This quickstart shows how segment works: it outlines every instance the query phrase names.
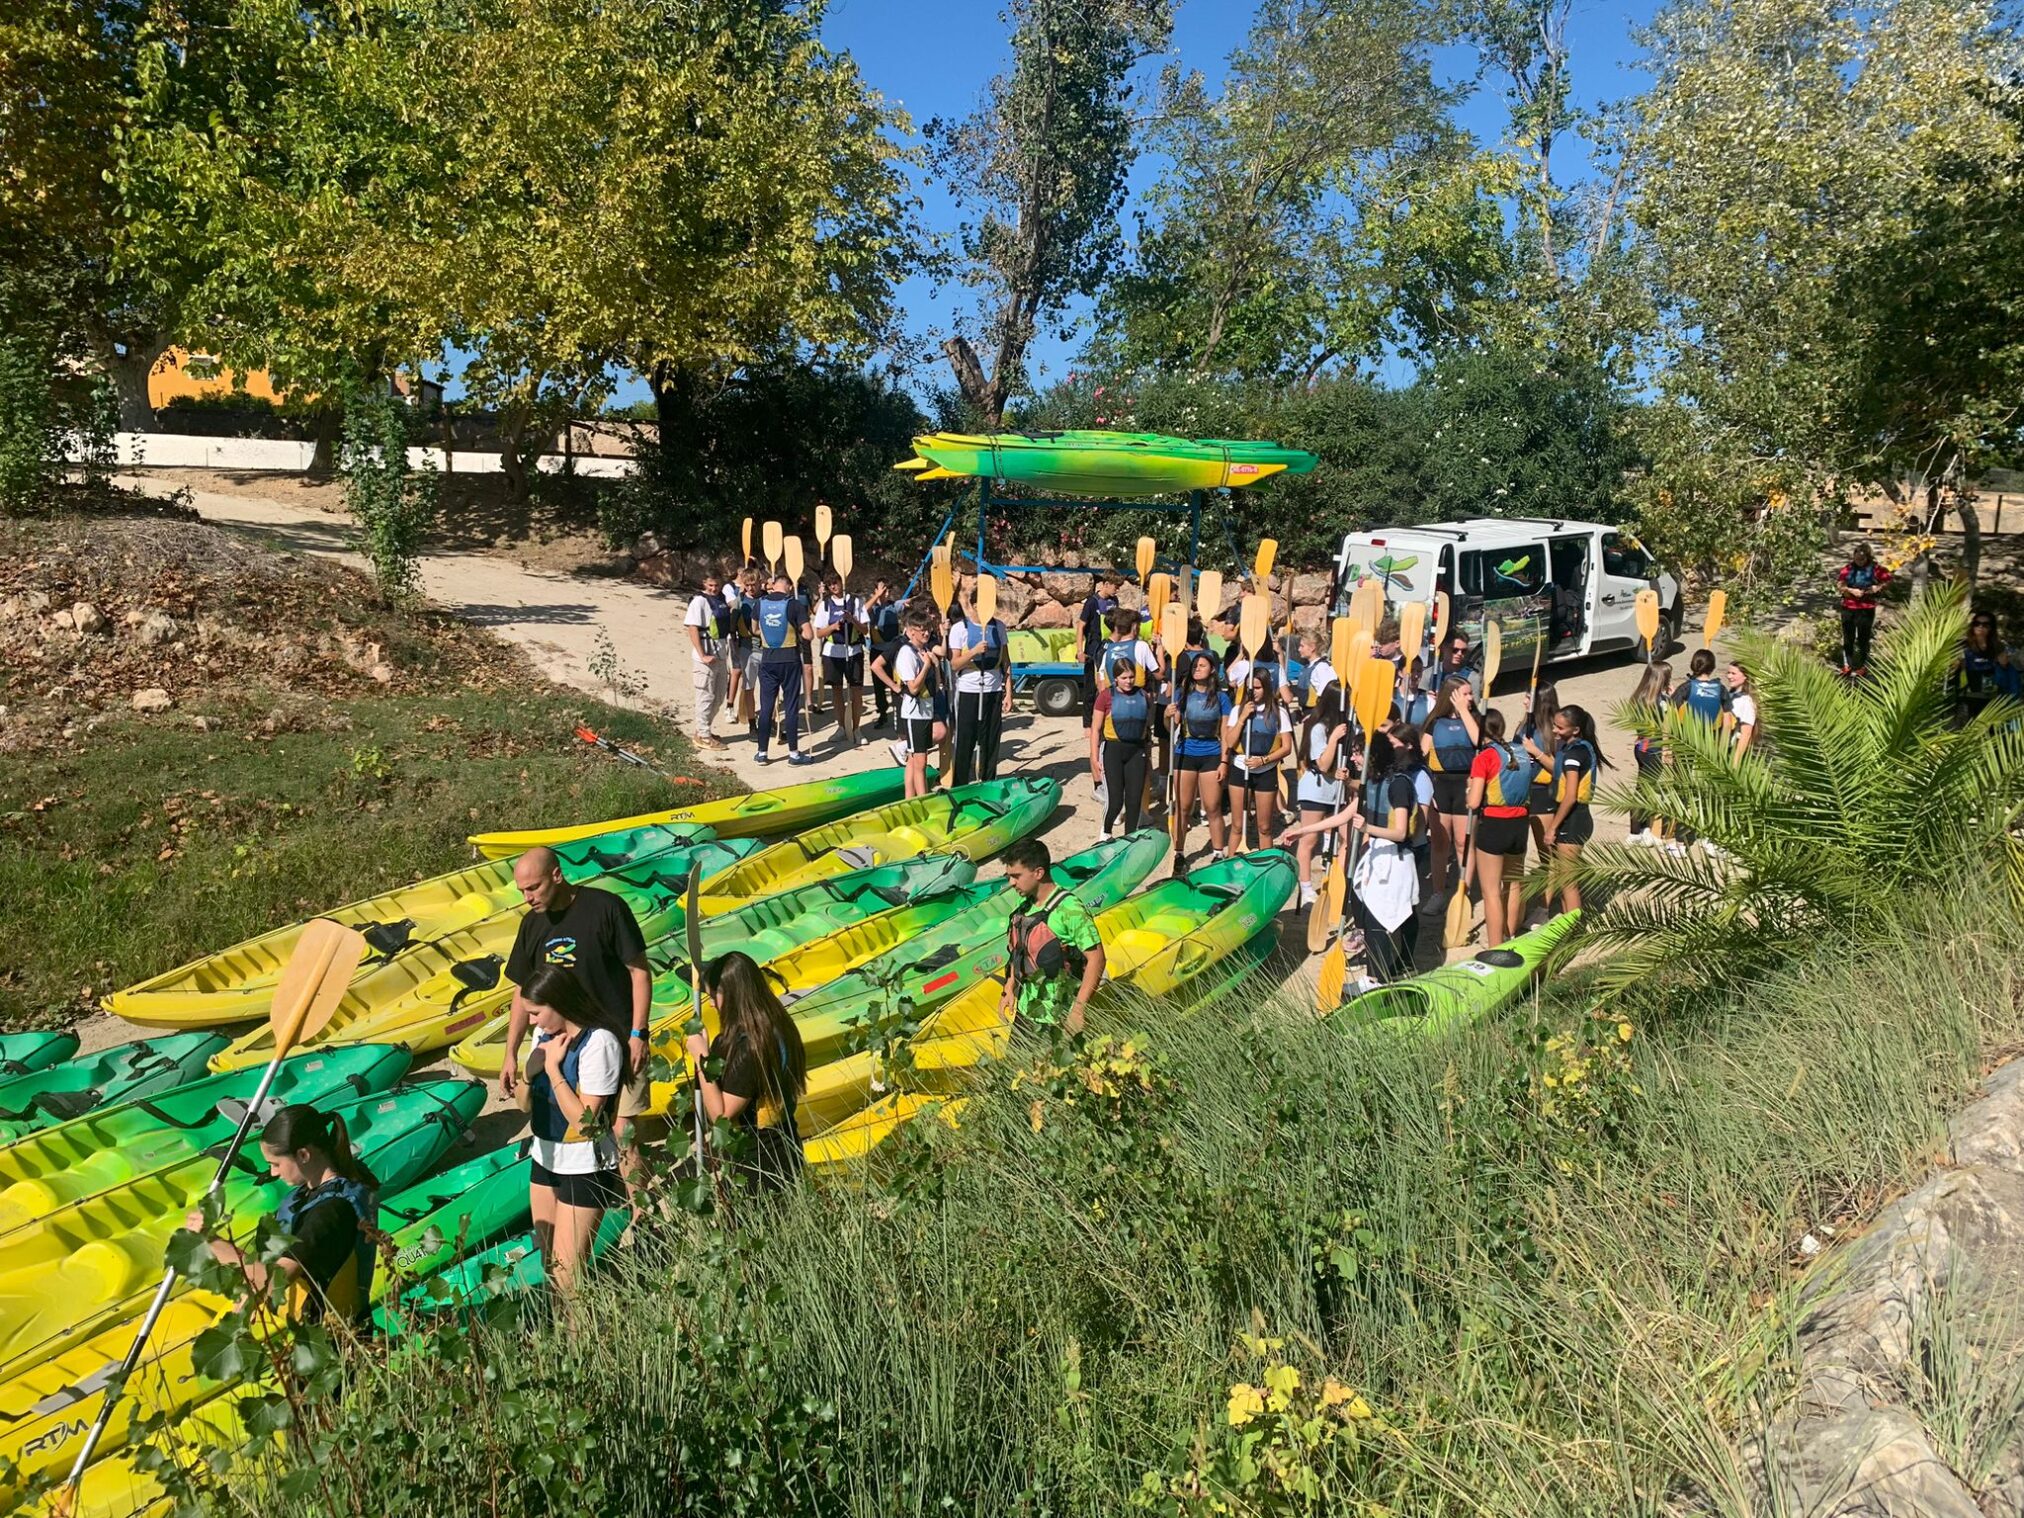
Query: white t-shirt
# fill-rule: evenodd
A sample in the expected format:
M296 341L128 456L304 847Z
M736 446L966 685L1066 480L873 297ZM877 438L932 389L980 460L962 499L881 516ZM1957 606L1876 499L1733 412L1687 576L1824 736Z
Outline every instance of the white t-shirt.
M1296 789L1296 800L1338 807L1343 799L1343 782L1336 774L1319 772L1313 767L1319 764L1328 747L1331 734L1319 723L1314 723L1308 739L1306 760L1299 772ZM1338 766L1345 750L1339 745L1336 757Z
M959 670L956 675L956 687L959 692L976 693L1002 693L1005 682L1005 670L1009 655L1009 636L1002 623L994 619L989 628L980 628L974 623L966 619L952 622L948 634L948 645L951 655L970 647L974 638L981 647L985 640L983 634L988 634L997 647L998 662L996 667L987 671L970 667Z
M869 617L860 598L847 594L841 597L822 597L817 604L813 620L822 631L817 634L823 637L821 652L827 657L844 658L863 649L867 636L861 633L855 645L844 643L837 635L846 624L855 624L861 629L868 629Z
M1337 683L1337 675L1332 665L1326 657L1318 657L1307 667L1308 696L1310 706L1332 685Z
M1164 665L1147 640L1135 638L1126 650L1123 639L1099 645L1097 652L1104 665L1097 670L1099 687L1108 688L1109 680L1108 665L1128 656L1141 672L1139 685L1155 699L1161 699L1165 681Z
M1255 712L1240 722L1241 711L1234 708L1226 724L1234 745L1232 761L1238 768L1254 773L1263 773L1278 768L1278 761L1250 755L1247 751L1248 733L1244 730L1267 714ZM1277 734L1290 735L1293 730L1292 723L1284 707L1275 704L1271 710L1277 717Z
M906 688L931 666L931 661L909 642L901 647L894 662L894 675L902 688L900 715L903 720L933 720L932 683L923 686L919 695L914 694Z
M729 642L732 618L724 603L699 593L690 600L685 617L685 625L699 629L704 652L713 654ZM711 630L713 620L721 635L713 637Z
M608 1030L600 1028L589 1031L579 1052L576 1087L579 1097L608 1097L603 1108L607 1124L618 1116L615 1098L622 1083L624 1059L618 1038ZM619 1157L616 1137L609 1130L596 1140L547 1140L535 1135L530 1141L530 1156L535 1163L557 1174L583 1175L618 1169ZM530 1075L545 1068L541 1049L547 1037L536 1029L525 1066Z
M1754 727L1758 720L1758 709L1753 695L1740 691L1733 691L1731 697L1730 710L1734 718L1737 730L1748 727Z

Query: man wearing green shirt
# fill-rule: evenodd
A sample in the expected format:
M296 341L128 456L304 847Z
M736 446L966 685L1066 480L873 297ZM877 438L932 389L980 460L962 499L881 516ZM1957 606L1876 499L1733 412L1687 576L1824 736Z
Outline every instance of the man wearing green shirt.
M1000 1015L1016 1011L1019 1019L1048 1027L1058 1026L1071 1035L1083 1031L1086 1005L1103 979L1105 952L1092 918L1081 900L1051 880L1051 856L1044 842L1028 838L1015 843L1002 854L1007 880L1022 899L1009 927L1009 963Z

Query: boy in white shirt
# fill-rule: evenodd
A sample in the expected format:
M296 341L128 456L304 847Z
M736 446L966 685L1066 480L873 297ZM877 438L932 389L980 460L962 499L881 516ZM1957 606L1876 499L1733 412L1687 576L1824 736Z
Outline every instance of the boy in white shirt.
M825 593L813 611L813 630L820 644L824 685L830 689L838 727L839 746L858 746L864 742L860 729L869 617L861 598L845 594L841 577L832 571L825 579Z

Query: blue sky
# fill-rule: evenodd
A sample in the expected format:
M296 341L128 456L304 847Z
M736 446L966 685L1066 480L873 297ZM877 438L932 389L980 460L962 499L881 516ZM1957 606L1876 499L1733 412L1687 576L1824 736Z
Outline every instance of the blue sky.
M852 54L870 83L907 111L917 125L933 117L960 117L973 111L988 80L1004 66L1007 32L997 5L990 0L830 0L824 34L831 47ZM1576 0L1568 34L1577 103L1591 105L1634 92L1642 86L1632 29L1650 19L1658 0ZM1219 80L1226 57L1246 37L1254 7L1246 0L1177 0L1170 58ZM918 388L945 383L948 374L930 336L970 306L972 293L959 287L938 289L922 276L903 286L899 300L920 366L911 381ZM1045 334L1029 358L1036 377L1044 380L1064 373L1084 339L1080 332L1065 339ZM1461 111L1462 124L1487 139L1501 129L1505 105L1493 80ZM920 183L925 222L936 231L952 231L958 223L955 208L938 186ZM1556 152L1556 165L1564 182L1582 178L1581 143L1575 142ZM1142 158L1131 177L1135 195L1155 179L1159 164ZM645 398L644 384L625 385L620 400ZM1134 225L1129 203L1124 214L1128 232ZM1464 70L1472 64L1458 57L1451 66Z

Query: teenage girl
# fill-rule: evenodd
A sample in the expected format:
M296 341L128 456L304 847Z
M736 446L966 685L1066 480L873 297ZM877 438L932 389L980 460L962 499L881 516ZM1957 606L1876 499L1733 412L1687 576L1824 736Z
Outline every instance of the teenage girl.
M1424 895L1428 893L1431 876L1431 819L1435 816L1432 778L1425 765L1421 729L1412 723L1398 723L1391 727L1390 734L1399 750L1400 770L1413 782L1415 798L1414 822L1409 841Z
M1752 747L1758 728L1758 709L1749 673L1740 662L1731 661L1724 673L1723 682L1727 691L1732 753L1738 759Z
M1506 940L1522 920L1522 865L1533 782L1542 765L1528 744L1507 742L1503 713L1493 709L1483 712L1480 727L1483 741L1469 772L1469 799L1474 822L1472 845L1477 881L1484 907L1486 945L1493 948Z
M1217 662L1212 654L1199 648L1184 657L1184 681L1168 714L1175 731L1176 801L1172 816L1174 873L1185 873L1186 841L1191 810L1199 798L1207 820L1213 860L1223 859L1225 842L1222 796L1227 764L1222 735L1224 719L1232 713L1232 703L1221 687Z
M624 1076L629 1019L612 1016L585 988L572 969L563 965L542 965L522 988L535 1032L526 1087L531 1129L531 1207L536 1241L545 1258L549 1283L560 1293L570 1292L589 1253L605 1211L625 1204L618 1143L612 1125Z
M735 950L710 961L703 971L703 990L718 1014L719 1031L713 1040L700 1032L689 1035L685 1046L699 1063L698 1087L708 1121L731 1123L739 1140L725 1157L726 1167L753 1193L778 1190L798 1178L804 1161L795 1112L807 1086L807 1063L802 1037L763 972L751 957ZM772 1116L773 1122L762 1128L761 1114Z
M1104 836L1110 836L1113 824L1122 819L1126 833L1138 830L1142 799L1147 783L1148 761L1155 718L1151 697L1140 681L1142 670L1133 658L1117 657L1109 667L1094 702L1094 719L1088 733L1093 782L1105 788L1107 800L1103 824Z
M1990 611L1976 611L1970 617L1958 669L1954 676L1956 725L1963 725L1999 696L2017 697L2020 693L2018 669L2010 653L2000 639L1996 616Z
M1276 669L1269 673L1263 666L1250 671L1246 677L1243 704L1228 717L1224 741L1232 759L1231 769L1239 794L1235 799L1239 805L1248 800L1255 823L1258 848L1273 848L1280 798L1279 766L1292 749L1292 724L1276 689ZM1232 819L1241 830L1242 819Z
M1527 714L1519 729L1518 737L1524 749L1537 766L1529 797L1530 834L1541 862L1545 861L1544 819L1555 811L1552 789L1554 751L1553 720L1560 707L1556 687L1548 682L1526 697ZM1522 869L1522 847L1512 863ZM1518 932L1518 918L1511 922L1511 932Z
M290 1188L275 1214L277 1225L291 1239L281 1256L270 1264L250 1257L230 1240L212 1239L208 1245L213 1258L241 1269L255 1298L263 1297L277 1268L287 1282L291 1313L303 1321L364 1322L368 1314L375 1251L372 1235L377 1216L377 1179L352 1153L344 1121L305 1104L292 1104L275 1113L260 1133L259 1148L272 1176ZM186 1226L201 1233L205 1219L200 1210L189 1212Z
M1344 794L1343 772L1348 759L1348 724L1344 717L1340 684L1332 684L1323 690L1301 725L1298 746L1301 761L1294 793L1301 823L1341 810ZM1302 907L1313 903L1317 890L1312 880L1313 857L1318 839L1314 833L1299 833L1296 850ZM1338 837L1337 848L1347 841Z
M1374 980L1388 982L1412 973L1418 928L1417 907L1421 893L1419 873L1411 845L1419 810L1411 777L1403 767L1410 762L1412 750L1394 736L1379 733L1372 748L1369 783L1346 809L1332 814L1318 813L1289 828L1282 837L1302 843L1349 825L1363 834L1350 894L1351 915L1363 934L1367 962Z
M1594 823L1589 805L1597 772L1606 764L1600 753L1593 718L1583 707L1571 705L1562 708L1555 716L1555 791L1558 809L1546 824L1546 844L1554 850L1556 873L1561 876L1562 910L1577 911L1582 903L1574 871L1584 846L1593 836Z
M1650 663L1628 704L1640 729L1655 733L1662 732L1672 686L1672 671L1669 662ZM1634 744L1633 755L1640 778L1655 776L1662 770L1664 761L1664 742L1641 732ZM1630 842L1638 846L1662 843L1652 825L1655 820L1650 814L1634 811L1630 815Z
M1431 826L1432 854L1432 888L1437 894L1446 888L1448 858L1464 854L1469 834L1468 789L1469 774L1480 740L1472 687L1460 675L1445 680L1433 704L1421 741L1422 753L1433 783L1435 814Z
M1433 698L1422 686L1426 660L1414 657L1404 663L1392 707L1396 721L1423 728L1430 716Z

